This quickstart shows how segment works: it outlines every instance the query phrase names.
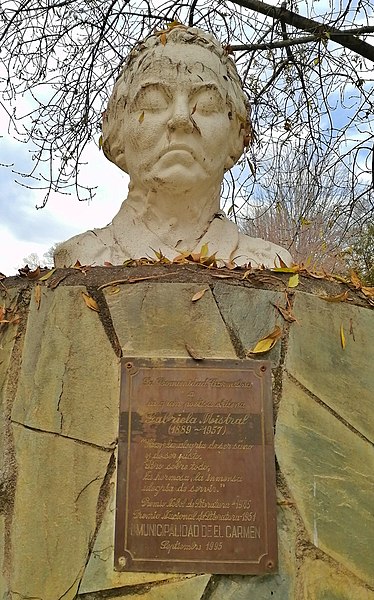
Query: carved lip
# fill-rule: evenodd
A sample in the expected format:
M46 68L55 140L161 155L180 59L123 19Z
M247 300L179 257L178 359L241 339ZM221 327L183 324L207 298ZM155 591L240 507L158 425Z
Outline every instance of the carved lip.
M163 151L161 156L173 151L183 151L187 152L194 157L194 153L192 148L189 145L180 143L172 143Z

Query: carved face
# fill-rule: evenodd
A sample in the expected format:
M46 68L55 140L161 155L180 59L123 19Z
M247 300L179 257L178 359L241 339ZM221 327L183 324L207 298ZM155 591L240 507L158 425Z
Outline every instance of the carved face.
M133 183L146 189L164 188L185 191L195 188L202 190L221 183L225 169L233 165L231 158L234 137L237 146L239 138L239 122L233 118L226 85L227 72L218 57L210 51L195 45L169 43L156 47L146 67L142 65L138 68L128 88L124 115L118 125L117 135L120 136L123 149L122 168L128 172Z

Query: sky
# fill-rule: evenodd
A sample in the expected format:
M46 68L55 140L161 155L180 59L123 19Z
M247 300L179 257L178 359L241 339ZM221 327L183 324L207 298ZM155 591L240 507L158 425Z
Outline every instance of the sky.
M24 258L35 252L41 259L55 242L63 241L79 233L95 227L102 227L109 223L118 211L122 202L127 196L128 176L117 167L108 161L93 143L87 150L85 158L88 164L85 168L86 179L91 185L98 185L96 196L89 202L80 202L75 195L52 195L45 208L37 210L36 206L42 204L45 193L41 190L30 190L15 182L23 180L13 172L11 167L0 166L0 273L8 276L17 273L18 269L25 264ZM0 117L0 163L16 163L18 170L29 162L30 149L24 144L16 142L6 134L6 119Z
M32 150L24 144L13 140L7 133L7 118L0 108L0 274L11 275L17 273L18 268L24 266L26 257L35 252L42 260L44 253L48 251L53 244L63 241L79 233L95 227L102 227L109 223L118 211L122 201L126 198L128 177L106 159L94 143L87 148L86 155L85 180L92 186L97 186L97 194L91 202L80 202L74 193L68 196L52 194L45 208L37 210L36 206L41 205L44 197L44 191L27 189L16 182L23 180L12 171L12 167L2 167L1 163L15 164L18 170L27 170ZM19 103L25 103L24 99L20 98ZM335 118L340 117L335 112Z

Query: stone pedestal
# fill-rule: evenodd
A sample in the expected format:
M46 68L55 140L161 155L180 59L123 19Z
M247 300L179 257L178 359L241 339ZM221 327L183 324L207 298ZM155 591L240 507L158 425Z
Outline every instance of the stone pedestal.
M5 319L11 322L0 324L0 448L1 452L0 543L0 598L55 600L116 598L158 600L294 600L374 600L374 462L373 455L374 421L372 406L374 385L373 352L374 326L373 312L360 295L350 290L350 302L329 303L318 296L341 293L340 284L303 278L295 291L287 290L287 276L259 271L243 280L243 272L211 272L198 266L181 267L156 265L136 268L93 268L86 273L75 269L59 270L43 283L14 278L5 281L1 302L7 309ZM265 357L272 360L278 497L279 573L262 577L148 573L118 573L113 570L114 507L119 393L119 365L121 356L186 357L190 347L202 358L243 358L259 339L272 331L276 324L283 328L282 338ZM276 307L284 307L287 292L297 321L286 322ZM96 300L98 311L88 308L82 291ZM200 300L191 302L195 292L208 288ZM341 327L345 333L346 347L341 346Z

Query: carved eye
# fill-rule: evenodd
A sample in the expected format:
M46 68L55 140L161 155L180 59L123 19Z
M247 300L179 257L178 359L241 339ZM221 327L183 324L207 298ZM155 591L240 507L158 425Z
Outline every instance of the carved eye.
M133 105L134 110L147 111L159 111L167 109L169 104L169 99L164 89L156 84L154 85L149 85L146 87L141 89L136 96Z
M196 104L196 112L206 115L224 111L224 104L222 98L218 92L213 88L208 88L210 89L205 89L198 92L194 95L192 103L195 107Z

